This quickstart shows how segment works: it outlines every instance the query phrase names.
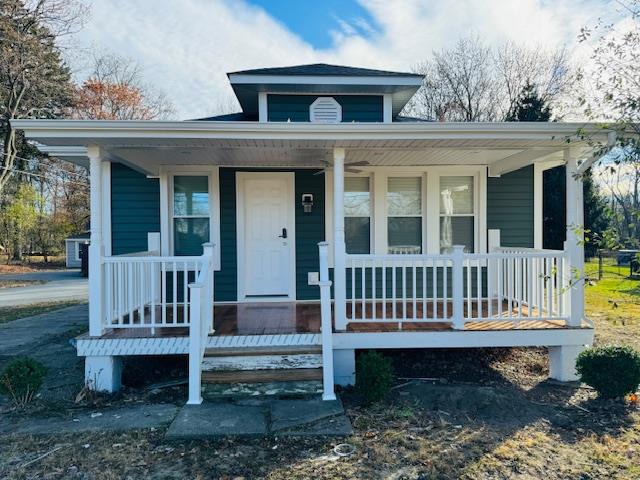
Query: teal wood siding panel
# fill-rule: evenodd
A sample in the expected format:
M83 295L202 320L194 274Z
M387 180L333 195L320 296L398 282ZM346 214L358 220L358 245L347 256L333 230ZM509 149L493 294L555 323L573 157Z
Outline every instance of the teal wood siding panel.
M147 232L160 232L160 206L159 179L151 179L121 164L111 163L111 218L112 254L116 255L147 250L148 245Z
M317 244L325 239L325 220L324 175L314 175L316 170L295 170L295 196L296 240L296 298L300 300L319 299L319 287L308 285L308 272L319 272L319 252ZM313 195L314 201L312 212L305 214L301 202L302 194L309 193Z
M319 272L319 260L317 243L324 240L324 176L312 174L318 170L299 169L295 170L267 170L220 168L220 202L221 270L215 273L215 301L236 301L238 296L237 287L237 240L236 207L236 173L242 171L293 171L295 175L295 192L296 268L296 298L300 300L319 299L319 287L308 285L308 272ZM300 198L303 193L311 193L314 197L314 205L311 213L304 213Z
M268 121L275 122L310 122L309 107L318 96L314 95L277 95L271 94L267 96L268 112ZM331 96L342 106L342 122L383 122L383 97L379 95L326 95Z
M220 191L220 226L221 270L214 273L214 285L215 293L214 297L216 301L237 301L237 236L236 213L236 169L221 168L219 173Z
M487 191L487 229L501 229L501 242L503 246L524 247L534 247L534 189L533 185L534 179L533 166L528 166L497 178L488 178Z

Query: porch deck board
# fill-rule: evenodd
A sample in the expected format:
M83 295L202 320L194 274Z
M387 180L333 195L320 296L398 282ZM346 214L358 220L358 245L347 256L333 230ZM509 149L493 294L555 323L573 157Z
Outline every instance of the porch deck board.
M320 333L320 303L275 303L222 304L214 306L214 336L223 337L227 336L311 334ZM555 329L568 329L564 321L539 319L515 321L518 314L518 309L512 309L512 318L508 318L508 307L505 301L502 312L503 316L494 320L466 322L463 330L472 331ZM432 303L428 302L423 312L423 302L417 302L415 320L412 309L412 304L407 303L407 320L402 323L401 329L405 331L453 331L451 323L429 320L443 314L444 306L442 302L437 305L438 315L433 314ZM108 329L101 338L127 338L178 337L189 336L188 327L157 327L153 330L142 326L138 312L133 316L133 326ZM383 332L396 331L400 329L398 322L384 322L348 323L347 332ZM353 311L350 303L347 307L347 316L358 320L362 317L362 305L358 303ZM182 310L178 309L178 317L174 319L171 312L167 312L167 323L175 326L183 323ZM480 306L482 316L488 316L488 303L484 300ZM382 319L382 302L376 305L376 319ZM373 312L373 305L365 304L365 314L370 319ZM474 301L470 307L473 316L477 318L478 304ZM393 308L392 302L386 302L387 319L391 316ZM402 304L398 303L395 308L398 315L402 316ZM498 311L497 301L492 306L493 313ZM449 302L446 309L451 316L452 306ZM522 315L527 316L529 312L523 306ZM149 318L149 313L145 311L145 321ZM533 316L538 316L538 311L532 311ZM130 321L125 316L124 326ZM467 303L463 306L467 313ZM159 318L158 311L155 318Z

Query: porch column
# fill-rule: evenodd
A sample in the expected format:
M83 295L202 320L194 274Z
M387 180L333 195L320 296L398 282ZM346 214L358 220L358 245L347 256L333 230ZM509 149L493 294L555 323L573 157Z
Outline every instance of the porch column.
M87 152L90 162L90 227L89 268L89 335L94 336L99 336L103 334L103 290L101 270L101 261L104 251L102 233L102 162L100 148L95 146L89 146Z
M344 168L345 150L342 148L335 148L333 152L333 168L334 176L333 180L334 192L334 272L334 298L335 326L336 330L346 330L346 257L346 249L344 227Z
M584 217L583 184L582 177L578 173L578 167L577 160L568 148L563 151L566 164L566 235L565 250L568 254L570 270L567 274L571 282L569 305L569 326L580 326L584 315Z

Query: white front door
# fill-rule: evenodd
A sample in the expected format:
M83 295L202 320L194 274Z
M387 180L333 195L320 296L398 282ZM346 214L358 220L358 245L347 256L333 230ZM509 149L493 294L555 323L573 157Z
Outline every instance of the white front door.
M238 255L239 295L243 298L260 297L293 298L295 287L295 252L294 173L258 172L239 172L237 176L238 198Z

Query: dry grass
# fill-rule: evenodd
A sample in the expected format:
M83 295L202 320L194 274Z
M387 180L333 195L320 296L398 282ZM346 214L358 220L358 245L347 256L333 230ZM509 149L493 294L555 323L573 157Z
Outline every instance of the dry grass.
M38 255L28 256L21 262L8 261L7 256L5 255L0 255L0 274L14 274L35 272L45 270L60 269L65 268L65 259L64 255L48 256L48 262L44 262L44 257Z

